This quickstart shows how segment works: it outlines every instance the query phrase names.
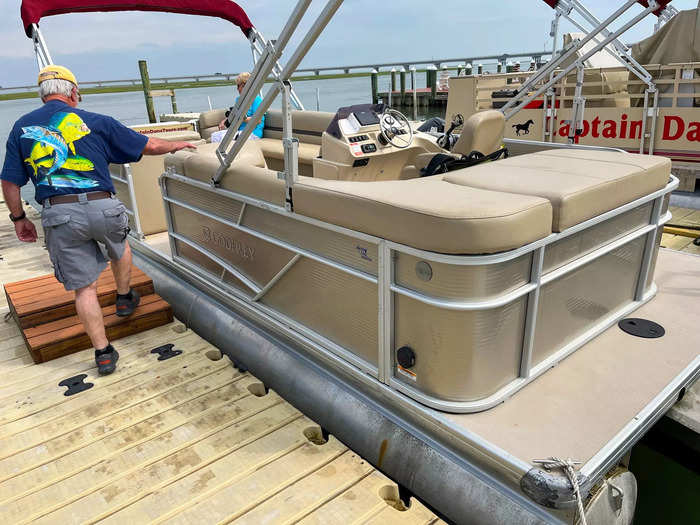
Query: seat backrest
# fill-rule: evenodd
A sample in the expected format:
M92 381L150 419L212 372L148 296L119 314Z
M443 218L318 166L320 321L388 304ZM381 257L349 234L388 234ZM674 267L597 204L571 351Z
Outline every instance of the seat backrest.
M203 139L209 139L212 133L219 130L218 125L225 117L226 109L216 109L201 113L199 119L199 130L200 134Z
M313 111L295 111L292 111L293 136L303 143L320 145L323 132L327 129L334 116L333 113ZM283 127L283 119L281 110L269 110L266 115L265 126L263 132L263 138L282 139Z
M475 150L487 155L494 152L501 148L503 142L505 126L505 117L499 110L487 110L475 114L468 118L465 123L459 139L452 149L453 153L458 153L464 155L468 155Z

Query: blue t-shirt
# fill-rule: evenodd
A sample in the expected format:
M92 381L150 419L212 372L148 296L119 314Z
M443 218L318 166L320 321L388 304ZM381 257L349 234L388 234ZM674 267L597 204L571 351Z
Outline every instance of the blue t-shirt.
M247 112L246 117L251 117L255 114L262 102L262 98L259 94L255 99L251 107ZM263 132L265 120L265 116L264 114L260 122L253 130L252 134L258 136L259 138L263 138ZM239 127L239 131L243 130L247 125L244 121ZM230 112L234 109L232 106L226 114L226 117L228 117ZM240 96L235 99L236 104L238 103Z
M59 100L51 100L39 108L21 117L15 124L7 141L5 162L0 177L21 187L31 180L36 188L35 200L40 203L50 196L98 191L115 192L107 167L110 163L119 164L138 161L148 140L146 136L132 130L110 117L77 109Z

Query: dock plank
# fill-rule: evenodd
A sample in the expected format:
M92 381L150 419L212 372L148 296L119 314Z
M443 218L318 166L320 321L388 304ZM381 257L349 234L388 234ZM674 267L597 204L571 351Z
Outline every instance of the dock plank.
M0 518L9 523L82 523L99 521L136 524L176 519L200 505L231 506L218 500L230 490L256 496L239 498L235 513L241 516L279 494L295 495L295 516L313 510L307 520L371 478L381 486L394 484L375 470L360 481L353 469L338 470L333 477L335 491L322 486L316 496L294 492L301 486L318 486L319 474L328 462L336 467L349 451L332 437L327 445L310 444L303 432L317 425L272 392L258 399L246 387L259 382L248 373L241 374L231 367L229 359L216 359L221 352L177 322L128 336L116 343L121 356L116 373L102 378L96 374L92 349L87 349L36 365L24 347L20 326L12 319L0 325L0 480ZM43 239L32 245L18 243L10 223L0 225L0 282L25 281L41 286L41 294L55 288ZM386 510L401 515L405 524L424 523L419 504L400 514L386 504L373 488L356 494L357 511L343 514L350 523L362 522ZM67 398L58 381L84 372L94 388ZM184 354L160 363L150 349L173 342ZM20 287L22 307L34 303L31 292ZM0 315L8 312L4 294L0 294ZM28 209L29 217L38 224L38 213ZM260 482L266 486L262 498L257 494ZM0 201L0 214L7 211ZM361 509L373 509L371 515ZM196 523L202 522L194 512Z

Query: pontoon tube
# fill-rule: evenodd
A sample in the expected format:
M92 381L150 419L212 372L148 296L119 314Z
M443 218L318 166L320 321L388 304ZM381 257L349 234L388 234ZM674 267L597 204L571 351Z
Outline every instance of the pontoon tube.
M176 316L202 337L220 349L233 360L243 363L261 381L356 452L444 516L456 523L484 524L505 523L533 524L562 522L520 493L436 442L428 443L429 438L419 430L401 423L400 418L374 402L351 385L333 376L280 341L256 328L224 306L183 281L159 264L135 252L135 263L153 279L157 292L172 305ZM558 504L568 507L571 503L571 491L563 478L538 471L538 490L525 489L534 497L544 496L542 503L548 505ZM534 477L531 471L525 478Z

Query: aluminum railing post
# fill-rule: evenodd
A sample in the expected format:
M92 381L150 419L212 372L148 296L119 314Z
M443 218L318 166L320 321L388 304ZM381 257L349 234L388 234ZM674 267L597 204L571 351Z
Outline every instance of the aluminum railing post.
M574 99L573 101L571 122L568 140L569 144L575 144L578 136L582 134L586 100L583 96L584 68L582 63L577 68L577 76Z
M505 115L508 120L523 107L539 96L550 87L566 76L570 71L576 67L578 63L583 63L606 46L609 42L618 37L651 13L655 10L651 6L645 10L595 46L591 50L558 73L555 77L533 93L528 95L530 88L538 83L544 77L541 75L534 75L521 89L522 96L519 95L510 100L501 110ZM575 46L571 46L557 58L557 65L570 57L574 52L585 44L592 40L595 35L592 33L582 40ZM631 1L622 8L614 15L603 23L607 25L621 14L632 6L636 4L636 1ZM518 107L514 109L513 108L517 103ZM547 70L547 75L551 72Z
M527 94L530 89L555 70L578 50L594 38L600 32L600 28L598 31L593 31L581 40L565 49L551 62L537 74L532 76L521 88L520 93ZM600 25L605 28L618 19L627 11L637 4L637 0L628 0L628 2L621 7ZM512 99L500 110L506 114L507 119L514 114L507 111L524 99L524 96L518 95ZM644 10L642 14L635 17L633 25L653 11L650 7ZM535 98L533 95L527 102L521 105L525 105ZM570 71L575 66L575 62L566 72ZM624 27L626 31L630 27L627 23ZM624 31L618 30L617 34L622 34ZM536 96L538 96L545 90L541 90ZM582 62L585 59L577 59ZM549 83L545 89L549 87Z
M282 140L284 151L284 171L277 174L279 178L285 180L285 209L289 212L293 212L293 186L298 180L298 151L299 141L292 134L293 127L290 90L291 92L289 81L284 81L281 86L283 99L282 103L283 121L283 136Z
M335 13L342 4L344 0L329 0L296 50L280 75L283 80L288 80L291 75L297 68L310 49L332 18ZM233 160L251 134L254 128L261 120L270 107L280 91L280 84L276 83L268 91L258 109L241 133L230 151L224 156L220 148L216 151L222 164L212 179L212 184L218 184ZM252 105L252 100L245 110Z

